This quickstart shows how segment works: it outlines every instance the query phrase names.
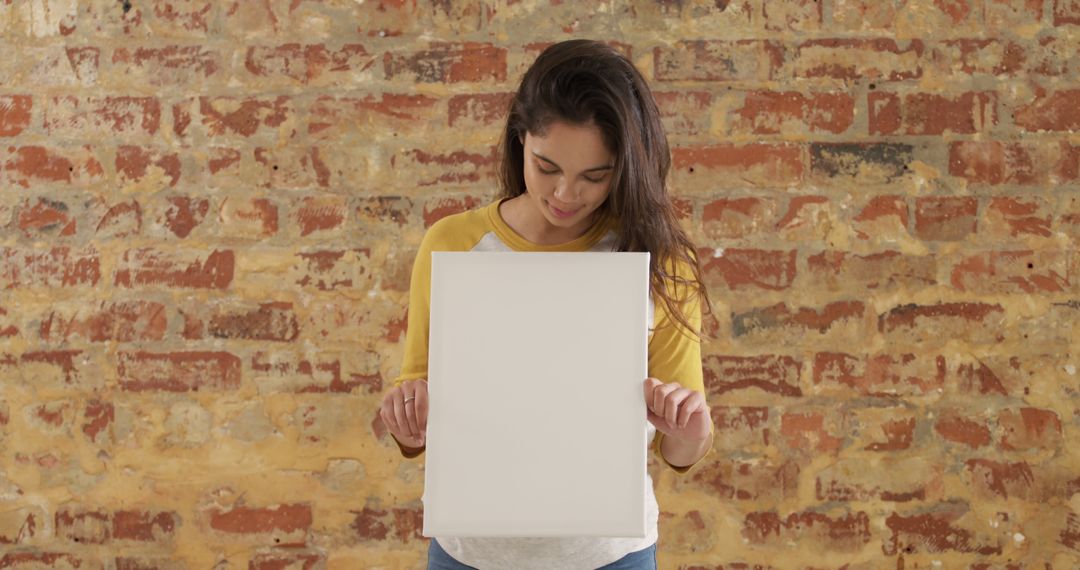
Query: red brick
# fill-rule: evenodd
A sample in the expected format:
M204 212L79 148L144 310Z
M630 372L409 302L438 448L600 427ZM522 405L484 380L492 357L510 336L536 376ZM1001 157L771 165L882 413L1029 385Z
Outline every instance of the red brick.
M865 255L857 255L841 251L829 250L807 257L807 279L817 288L833 291L850 291L854 292L865 289L873 290L877 289L892 290L902 287L910 291L928 287L936 284L936 257L927 255L923 256L906 255L896 251L888 251Z
M101 271L98 251L91 249L74 250L68 247L54 247L48 250L28 249L0 248L0 289L39 287L55 288L60 287L95 286L100 281Z
M822 352L815 355L813 370L813 381L815 388L822 386L827 392L835 385L845 386L861 396L884 397L931 395L943 389L946 373L946 363L943 356L931 357L922 357L911 354L878 354L865 357L842 353Z
M931 512L907 515L894 512L885 519L885 524L892 534L884 543L883 551L886 556L893 556L902 552L906 554L951 552L968 553L975 553L983 555L1002 555L1001 539L992 539L988 537L977 537L974 532L953 525L951 522L963 514L952 510L957 508L947 504Z
M947 302L930 305L909 304L898 306L880 315L878 321L879 331L885 334L887 339L899 340L907 336L918 342L939 342L941 338L951 338L964 339L970 342L997 342L1000 338L1000 322L1005 313L1001 305L976 302Z
M363 98L322 96L315 100L309 109L307 123L309 135L322 139L333 139L352 132L359 127L391 131L397 133L422 133L437 119L438 99L424 95L382 93L377 96L369 95ZM454 122L454 102L465 96L461 95L451 99L450 122ZM478 98L483 96L473 95Z
M964 39L950 39L939 42L934 47L931 58L934 66L943 77L953 76L957 78L973 76L1015 76L1025 71L1028 55L1023 46L1015 42L991 39L962 38Z
M1053 21L1055 26L1080 25L1080 3L1076 0L1054 0L1053 9Z
M208 97L204 96L199 98L199 111L209 136L232 136L249 137L262 133L278 134L279 127L294 116L295 112L290 97L282 95L275 98L266 97L241 99L229 97Z
M21 85L32 88L51 86L81 87L86 88L98 85L101 48L89 46L73 46L53 43L41 45L22 44L20 55L25 62L34 62L20 78L21 82L13 81L12 86Z
M214 250L204 257L195 252L168 251L145 248L126 251L121 258L120 267L115 275L115 285L122 287L161 286L181 288L204 288L223 289L229 286L233 279L235 259L232 250Z
M723 434L718 439L717 444L725 449L736 449L745 448L752 445L769 445L770 430L767 426L769 418L769 409L765 407L750 407L712 406L711 414L716 432Z
M1006 143L999 141L956 141L950 144L949 159L949 174L963 178L972 183L995 185L1007 184L1022 185L1052 185L1080 178L1080 146L1072 146L1066 142Z
M135 200L114 203L113 205L106 205L108 208L102 216L95 229L95 236L102 238L121 238L137 236L141 233L142 225L142 212L140 204Z
M724 198L711 201L705 204L702 215L702 222L705 235L711 239L732 239L745 237L767 231L773 224L776 214L777 202L772 199L753 197L741 197L737 198Z
M834 461L818 472L815 478L815 497L820 501L848 502L853 501L884 501L898 503L928 500L943 486L943 474L941 468L922 457L906 458L895 458L888 454L882 454L879 459L869 463L863 458L841 459Z
M159 391L176 392L197 391L202 388L214 390L229 390L238 388L241 381L241 361L236 356L223 352L185 352L153 353L140 351L136 352L120 352L117 357L117 371L121 388L130 391Z
M359 199L356 211L360 224L367 232L372 230L375 226L384 225L389 230L395 233L399 231L401 227L407 224L412 213L413 201L407 197L397 196L378 196Z
M707 249L699 252L699 257L702 262L704 276L708 282L719 283L721 278L728 288L734 290L744 287L749 287L768 290L784 290L791 286L796 274L796 251L737 249L727 249L714 252Z
M450 127L499 127L505 122L510 107L510 103L514 94L510 92L502 92L498 93L489 93L454 95L448 100L448 123Z
M0 338L8 338L20 335L16 319L18 315L16 314L11 314L8 310L1 306L0 307Z
M0 353L0 370L7 368L12 368L16 370L14 376L31 379L35 384L56 384L68 387L81 382L85 376L81 368L76 366L76 358L82 354L82 350L47 350L45 351L26 351L16 358L13 354Z
M353 288L369 288L377 277L371 269L371 249L355 249L353 250L331 250L300 252L296 254L299 266L296 271L300 277L294 282L301 287L313 287L318 290L325 291Z
M375 62L375 56L371 54L360 44L344 44L336 49L329 49L323 44L307 44L292 43L276 46L248 46L244 66L247 71L261 82L269 79L286 78L301 84L318 83L332 81L348 84L356 80L358 75L372 67Z
M656 47L653 54L656 81L719 81L762 80L772 79L783 63L783 49L780 43L750 39L733 41L715 40L687 40L677 41L673 45Z
M13 570L37 570L44 567L60 570L68 570L93 568L88 560L72 554L42 551L6 552L0 559L0 569L9 568Z
M838 0L834 3L832 16L833 24L840 30L862 32L870 30L886 30L891 29L896 20L896 6L891 3L883 3L877 0Z
M285 549L279 550L275 549L274 551L259 553L253 556L248 565L248 570L323 570L326 565L326 558L325 554Z
M747 514L743 523L742 536L752 544L786 545L791 544L819 544L831 551L842 551L855 552L871 541L870 518L865 512L848 513L834 518L822 513L804 511L791 514L782 519L776 512L752 512Z
M8 137L17 136L29 127L33 105L33 98L29 95L2 95L0 99L0 137Z
M412 541L422 541L422 510L418 508L396 508L388 510L366 507L360 511L350 511L355 517L350 526L360 541L385 541L389 539L396 542L405 543Z
M423 213L424 227L428 228L444 217L454 214L474 209L483 203L479 198L469 195L460 197L446 196L440 198L432 199L425 203Z
M23 189L58 184L69 186L86 186L104 180L104 168L89 147L62 149L37 146L24 146L15 148L8 147L8 157L0 171L0 182L20 185Z
M293 341L299 336L300 327L291 302L268 302L260 304L257 308L249 308L245 306L219 305L201 305L189 310L182 310L181 314L184 318L183 336L187 339L217 338L285 342Z
M103 544L109 541L111 528L108 513L104 511L92 511L74 507L61 507L55 514L56 537L82 544Z
M166 153L152 148L128 145L122 145L117 148L115 165L120 181L126 183L139 183L148 178L163 181L167 179L169 187L175 187L181 176L181 163L178 153Z
M210 203L208 199L188 196L171 196L167 198L170 207L164 212L163 225L174 235L179 238L185 238L189 236L192 230L203 222L209 210Z
M789 308L785 302L740 313L732 313L732 337L752 335L756 332L766 332L770 329L794 329L799 336L815 333L826 334L835 326L839 327L854 321L857 326L865 311L865 305L858 301L841 301L826 304L819 310L812 307L799 307Z
M874 441L861 448L866 451L885 452L902 451L910 448L914 439L914 435L917 419L909 417L882 421L879 426L885 437L885 441ZM869 426L864 432L862 422L856 422L860 433L870 432Z
M1035 478L1030 465L1025 462L1010 462L987 459L971 459L965 462L965 468L970 474L970 479L974 487L993 498L999 497L1008 500L1010 491L1015 499L1018 495L1023 498L1029 494L1034 483Z
M669 137L681 135L693 136L708 133L710 124L710 107L712 100L711 94L705 91L685 92L656 92L654 95L665 131ZM499 109L505 117L505 108Z
M1004 433L998 445L1004 451L1026 450L1058 450L1063 442L1062 423L1055 411L1026 407L1014 410L1002 410L998 416L998 423Z
M954 266L951 278L952 286L958 290L979 293L1016 293L1039 294L1070 291L1071 275L1067 253L1048 251L1001 251L976 254L964 258Z
M173 539L175 531L180 525L180 518L174 512L156 512L119 510L113 513L112 520L112 536L114 540L126 540L144 542L153 542Z
M793 397L803 396L799 379L802 366L801 362L789 356L772 355L752 356L727 356L709 355L704 358L703 365L704 382L707 394L711 397L718 397L730 391L756 388L767 393Z
M804 169L802 150L799 146L786 144L763 144L756 143L743 145L727 144L689 147L677 147L672 150L672 166L687 181L698 171L705 179L701 183L715 184L726 177L736 177L745 184L760 186L786 186L801 181Z
M1041 237L1050 237L1053 212L1046 200L1037 196L1021 197L998 196L991 199L981 223L983 227L982 232L1003 237L1016 237L1022 234Z
M199 45L187 46L170 45L162 47L139 47L132 49L122 47L115 50L112 57L112 69L117 71L129 82L159 86L173 86L182 87L194 84L203 84L212 79L226 64L226 58L219 52Z
M124 556L114 558L115 570L187 570L187 566L181 561L170 558L166 558L156 557L152 558L146 557L136 557Z
M1062 131L1067 132L1080 130L1080 89L1074 90L1064 90L1047 93L1039 91L1034 101L1029 104L1017 108L1014 113L1014 124L1021 129L1034 132L1045 131Z
M934 427L935 432L943 439L952 442L962 444L974 449L989 445L991 441L991 432L984 422L978 421L958 415L951 414L942 417L935 422Z
M39 198L35 201L27 200L19 210L18 217L18 226L27 237L65 237L75 235L77 228L77 218L70 214L69 206L64 202L51 200L47 198Z
M486 155L462 150L438 154L433 154L421 149L416 149L395 154L391 159L391 168L408 171L418 186L453 185L490 181L494 179L496 163L495 149L491 148Z
M922 78L924 45L921 40L911 40L903 44L891 39L853 39L818 39L806 41L796 47L793 63L796 77L816 78L820 77L838 79L857 80L874 79L886 81L902 81Z
M68 342L74 337L81 337L92 342L126 342L163 339L167 326L166 308L161 303L137 300L102 302L94 309L85 304L77 306L73 310L52 310L40 323L40 337L47 342Z
M961 364L958 368L959 385L961 393L972 394L997 394L1008 396L1010 391L1003 382L1003 378L991 367L981 360L976 363L969 363ZM1014 360L1010 363L1016 368L1020 367L1019 362Z
M882 231L882 218L896 217L896 221L892 225L893 233L906 233L909 217L907 202L901 196L893 195L872 197L852 220L857 237L861 239L871 239L877 237Z
M814 204L829 204L828 198L824 196L794 196L789 199L787 211L781 216L779 221L775 224L775 230L786 230L815 223L816 214L821 211L820 207L815 207Z
M757 459L750 461L711 461L707 459L695 468L689 478L679 478L674 481L675 489L704 490L710 494L725 499L743 501L753 501L766 500L775 504L798 495L798 483L801 470L798 462L790 459L775 461L768 459Z
M115 419L115 410L112 403L94 399L87 401L83 414L83 423L80 429L93 441L97 439L99 434L108 429Z
M346 197L334 195L307 196L298 202L293 214L294 219L299 228L299 236L304 237L317 232L333 232L344 227L349 208Z
M1080 517L1075 513L1070 511L1066 518L1065 525L1058 536L1058 541L1062 544L1074 550L1080 550ZM0 561L0 566L2 566L2 561Z
M494 81L500 83L507 80L507 50L490 44L473 42L447 43L431 43L430 49L409 53L385 53L383 59L384 71L387 79L393 81L428 83L450 83Z
M239 169L242 158L241 152L237 149L221 147L213 147L209 149L210 157L207 166L211 176L223 171L235 174L239 174Z
M896 93L871 92L868 97L870 133L876 135L891 135L895 134L914 135L969 134L987 131L997 124L996 108L997 96L992 92L973 93L969 92L953 96L928 93L910 93L902 97Z
M947 197L923 197L916 199L915 208L915 235L923 240L944 241L957 241L965 239L968 235L976 231L976 226L978 202L975 197L951 196Z
M222 532L236 534L278 533L295 536L299 530L301 542L304 533L310 530L313 518L311 505L306 504L283 504L262 508L242 506L235 506L226 510L216 509L211 511L209 523L211 528Z
M0 545L6 545L13 544L17 545L33 543L35 537L38 533L39 526L44 526L45 512L41 509L32 507L28 508L10 508L5 514L5 520L0 529Z
M1041 24L1043 15L1043 0L991 0L985 7L985 18L988 32L992 32L992 35L1003 34L1023 27Z
M818 0L765 0L762 7L766 30L774 32L797 31L815 31L821 28L823 17L823 3Z
M366 166L364 159L358 156L354 149L340 145L325 145L323 146L292 146L280 148L256 147L254 151L254 158L259 174L252 181L250 175L245 182L242 178L238 187L249 187L253 183L262 188L276 191L286 189L324 189L345 184L353 184L355 179L364 175Z
M742 106L736 110L733 130L738 133L766 134L845 133L854 123L854 97L843 93L814 93L806 94L795 91L782 92L762 91L751 91L746 94Z
M58 96L50 99L44 114L44 126L47 133L52 136L99 139L134 135L153 136L159 131L161 120L161 109L159 99L152 97L139 97L123 96L96 98L92 97Z
M789 453L797 454L810 452L834 455L839 451L843 441L843 419L817 412L809 412L803 413L788 412L781 414L779 433L781 440L785 443Z
M367 373L348 372L342 370L341 359L320 355L310 358L290 353L268 353L260 350L252 356L251 366L256 384L261 393L278 392L311 393L348 393L363 387L367 393L379 393L383 386L381 374L374 369Z
M271 237L277 233L279 220L278 205L265 198L226 197L222 201L218 211L219 231L229 236L256 239Z

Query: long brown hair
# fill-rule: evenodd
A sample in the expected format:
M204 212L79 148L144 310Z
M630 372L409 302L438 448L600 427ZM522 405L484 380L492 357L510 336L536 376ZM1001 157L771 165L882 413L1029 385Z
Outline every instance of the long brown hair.
M615 221L618 237L616 251L650 251L650 283L652 291L663 301L667 313L686 329L701 338L703 331L694 329L680 308L696 295L702 302L703 314L712 309L701 275L702 271L694 245L679 224L666 184L670 163L670 154L666 136L654 98L645 80L631 62L619 52L603 43L587 40L571 40L552 45L543 51L526 73L512 102L500 149L499 178L503 197L513 198L526 192L524 176L524 139L527 132L541 136L554 121L598 126L608 149L615 157L611 192L596 212L597 220L609 217ZM692 280L676 273L681 261L692 271Z

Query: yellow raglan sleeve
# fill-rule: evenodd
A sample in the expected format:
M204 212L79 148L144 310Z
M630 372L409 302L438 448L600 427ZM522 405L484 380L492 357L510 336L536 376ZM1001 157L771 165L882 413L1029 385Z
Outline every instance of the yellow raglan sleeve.
M666 383L675 381L688 388L705 394L703 375L700 338L697 334L701 329L702 318L700 297L692 290L681 307L687 320L694 328L693 334L667 314L666 307L660 297L654 296L654 332L648 346L648 375ZM658 430L652 444L654 452L677 472L684 473L702 461L700 460L693 465L678 467L670 464L664 459L661 449L664 434ZM680 268L680 275L691 279L692 273L687 269ZM685 287L679 286L678 293L684 296ZM711 448L702 459L712 453Z
M414 261L410 279L409 300L407 311L407 324L404 353L400 373L390 382L394 388L407 380L422 379L426 381L428 373L428 350L430 303L431 265L431 253L437 241L436 226L432 226L424 235ZM423 451L409 451L394 439L404 457L411 458L419 456Z
M433 226L425 235L416 254L410 279L409 300L407 311L407 325L404 352L400 374L391 381L395 387L408 380L427 378L428 368L428 348L430 311L431 255L433 244L436 239Z

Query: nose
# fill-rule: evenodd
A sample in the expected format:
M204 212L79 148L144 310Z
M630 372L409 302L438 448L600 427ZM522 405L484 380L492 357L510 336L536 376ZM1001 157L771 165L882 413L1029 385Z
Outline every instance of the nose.
M560 176L553 192L553 197L560 202L566 204L576 203L580 194L580 189L577 184L573 184L568 181L565 176Z

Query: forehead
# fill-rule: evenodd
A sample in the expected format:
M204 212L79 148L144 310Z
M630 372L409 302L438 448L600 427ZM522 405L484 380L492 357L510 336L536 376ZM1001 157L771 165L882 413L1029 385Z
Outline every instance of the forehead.
M527 153L539 153L563 166L588 164L589 167L611 163L613 155L607 147L600 129L593 124L576 124L559 121L554 121L541 133L526 133L525 148Z

